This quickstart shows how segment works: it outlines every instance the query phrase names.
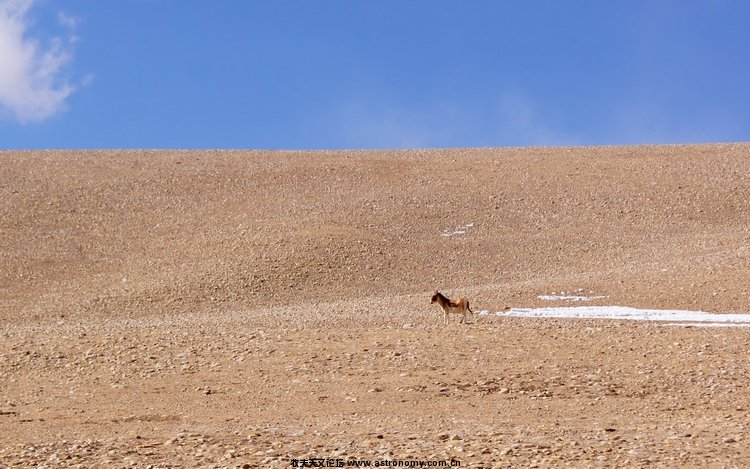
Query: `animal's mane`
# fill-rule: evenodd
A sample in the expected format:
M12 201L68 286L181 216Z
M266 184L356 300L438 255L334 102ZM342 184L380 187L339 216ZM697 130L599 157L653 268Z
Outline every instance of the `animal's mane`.
M438 303L443 310L444 324L448 324L448 316L452 313L458 313L462 314L461 322L463 322L466 317L467 312L469 313L473 313L469 307L469 301L465 298L460 298L455 301L452 300L435 289L432 298L431 303Z

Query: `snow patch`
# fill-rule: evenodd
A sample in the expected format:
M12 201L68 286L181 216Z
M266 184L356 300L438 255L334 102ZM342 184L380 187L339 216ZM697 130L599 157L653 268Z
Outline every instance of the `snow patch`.
M567 293L563 291L559 293L553 292L551 294L541 295L537 296L538 299L548 301L558 301L581 302L588 302L597 299L602 299L607 297L605 296L587 296L583 295L584 289L582 288L578 288L575 293ZM588 294L592 294L594 293L591 289Z
M692 322L686 323L669 323L663 324L667 326L696 327L750 327L750 324L746 323L714 323L716 322L708 323Z
M550 295L541 295L536 298L547 301L559 301L582 302L588 302L597 299L602 299L607 297L605 296L590 296L568 295L557 295L554 294Z
M441 235L445 237L450 237L450 236L466 234L469 230L475 226L474 222L469 224L464 225L451 229L444 229Z
M482 310L477 313L482 316L490 316L540 318L608 319L613 320L657 321L666 322L670 325L716 327L750 327L750 314L717 314L699 311L642 309L618 306L572 306L570 307L514 308L507 311L499 311L494 313L488 310Z

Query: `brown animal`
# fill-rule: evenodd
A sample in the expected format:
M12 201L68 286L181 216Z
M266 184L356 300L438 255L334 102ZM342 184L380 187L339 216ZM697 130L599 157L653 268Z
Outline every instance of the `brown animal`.
M438 303L444 311L444 319L443 323L447 325L449 322L449 313L458 313L462 314L461 323L463 323L466 317L467 312L474 314L470 308L468 299L465 298L461 298L456 301L451 300L437 291L435 291L432 296L431 303Z

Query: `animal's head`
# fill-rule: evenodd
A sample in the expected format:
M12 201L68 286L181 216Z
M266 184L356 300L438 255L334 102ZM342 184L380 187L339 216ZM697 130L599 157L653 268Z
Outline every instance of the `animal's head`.
M434 303L438 301L438 298L440 294L437 290L435 291L434 291L431 299L431 303Z

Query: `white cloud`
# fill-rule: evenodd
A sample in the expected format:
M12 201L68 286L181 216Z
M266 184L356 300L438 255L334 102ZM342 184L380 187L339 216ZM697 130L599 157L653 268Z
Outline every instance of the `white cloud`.
M500 141L505 145L528 146L555 146L576 144L577 138L558 130L547 122L539 113L535 103L527 94L517 91L507 91L500 98L497 110L496 129L495 131Z
M422 122L421 116L406 109L395 106L389 107L379 105L368 107L357 104L350 104L340 115L341 130L348 145L354 148L417 148L430 145L430 143L435 137L429 127Z
M351 97L333 109L331 115L323 121L332 125L334 139L351 148L385 149L427 148L480 145L477 141L477 121L481 121L481 111L451 101L439 99L418 106L401 103L382 94L371 93L366 97Z
M542 112L537 104L528 94L518 90L502 90L493 96L487 96L485 102L463 102L453 99L436 98L418 105L398 101L382 93L370 92L350 97L331 109L330 114L323 119L318 115L310 119L310 125L320 128L323 122L330 128L320 133L331 132L334 139L351 148L421 148L507 146L547 146L579 144L581 137L560 128Z
M59 22L71 29L67 42L57 36L44 45L37 39L30 38L28 34L30 23L26 16L33 4L33 0L0 0L0 79L0 110L5 114L22 123L38 122L49 118L65 109L65 100L74 91L74 87L61 75L64 68L72 59L71 45L75 39L71 32L75 24L75 19L63 14L57 18Z
M79 21L78 19L63 12L58 12L58 24L72 28L76 27Z

